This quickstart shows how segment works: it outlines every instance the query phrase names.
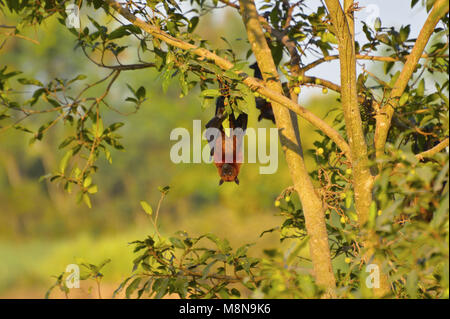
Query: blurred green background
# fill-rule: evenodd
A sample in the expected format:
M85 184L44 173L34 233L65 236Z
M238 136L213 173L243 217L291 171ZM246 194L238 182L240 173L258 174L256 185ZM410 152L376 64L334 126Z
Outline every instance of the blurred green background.
M276 196L291 183L284 159L280 149L278 172L272 175L259 175L259 164L244 164L240 176L240 187L231 182L218 187L219 178L213 164L173 164L169 158L170 148L175 142L169 140L170 130L181 126L192 132L192 120L200 119L204 125L213 115L215 109L202 110L197 90L179 99L180 90L176 82L171 86L167 94L163 94L160 80L154 70L124 71L106 99L123 112L132 111L123 100L130 95L126 83L136 88L142 85L146 88L149 99L136 114L125 117L104 109L105 126L117 121L126 122L119 131L125 151L112 151L112 166L102 157L98 162L99 170L94 179L100 190L93 198L93 208L75 202L75 194L69 195L63 191L62 185L38 180L42 176L56 170L65 150L58 150L58 146L71 129L61 125L54 127L44 139L28 146L31 135L11 129L0 134L0 298L42 298L54 280L52 276L60 273L79 256L92 263L98 263L107 258L113 259L104 269L104 296L108 296L131 271L133 258L132 249L128 243L153 232L152 225L138 204L143 199L155 207L160 195L157 186L171 185L171 189L164 201L160 213L161 231L168 235L182 229L194 236L209 232L229 239L233 246L255 242L249 253L260 255L263 249L280 246L279 236L275 233L258 238L261 232L279 225L281 221L273 204ZM34 77L45 83L55 77L72 78L79 74L86 74L90 83L109 73L92 64L79 49L74 50L76 38L52 17L37 29L29 28L24 35L39 42L39 44L10 36L0 52L0 68L7 64L8 71L21 70L28 77ZM223 17L207 16L195 31L202 37L210 40L212 47L226 47L220 36L227 38L240 57L244 57L248 48L246 43L239 39L244 36L241 20L228 10ZM332 108L339 106L333 93L323 94L312 89L301 93L300 102L322 117ZM301 120L300 125L304 150L313 149L312 142L319 137L310 125ZM251 108L249 116L249 127L272 127L272 122L257 122L257 110ZM53 115L32 117L25 125L35 129ZM2 15L2 24L14 24L14 17ZM18 92L19 98L25 100L33 92L31 87L28 91ZM96 296L84 286L79 295L83 297ZM305 150L308 169L313 170L314 161ZM0 43L8 35L0 34ZM98 90L98 96L103 92L101 86Z

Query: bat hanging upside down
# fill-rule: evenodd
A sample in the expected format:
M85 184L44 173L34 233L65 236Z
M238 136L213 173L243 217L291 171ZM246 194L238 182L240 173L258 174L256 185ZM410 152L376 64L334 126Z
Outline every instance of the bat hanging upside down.
M208 142L211 148L211 153L215 166L217 167L220 178L219 185L221 185L225 182L234 182L239 185L238 175L243 161L243 156L242 147L244 134L247 127L248 115L242 112L236 119L232 110L229 116L225 111L225 97L221 96L216 99L216 110L215 115L206 125L207 130L206 133ZM227 117L228 118L231 130L229 136L226 135L224 130L223 123Z
M260 97L256 97L255 100L256 108L260 110L260 114L258 117L258 121L262 121L260 120L265 119L271 120L275 125L275 119L271 103L268 102L264 99ZM254 77L258 79L263 80L263 78L260 70L258 66L257 62L256 62L249 66L254 70Z

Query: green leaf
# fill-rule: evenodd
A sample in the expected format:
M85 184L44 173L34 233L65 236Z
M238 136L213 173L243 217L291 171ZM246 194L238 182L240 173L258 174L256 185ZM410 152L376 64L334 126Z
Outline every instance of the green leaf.
M409 98L409 96L408 92L404 92L406 93L403 93L399 100L399 105L401 106L405 105Z
M91 176L87 176L84 180L83 184L83 188L84 186L85 188L90 186L92 182L92 178Z
M235 296L239 298L241 295L239 291L240 290L235 289L237 288L232 288L231 291L231 295Z
M98 187L97 185L93 185L89 187L87 191L88 191L89 194L94 194L98 192Z
M161 282L158 288L158 291L155 297L155 299L159 299L163 297L166 293L169 281L169 278L164 278Z
M141 88L140 86L136 92L136 96L139 100L143 100L145 98L146 92L145 88L142 85Z
M218 260L214 260L205 267L202 272L202 280L203 280L207 277L209 272L211 268L217 261Z
M132 294L138 287L141 280L141 278L139 277L137 278L136 278L130 283L126 289L126 298L129 299Z
M84 193L86 194L83 194L83 200L88 207L91 208L92 208L91 200L90 199L88 195L89 194Z
M114 299L118 292L119 293L123 289L129 280L136 276L136 275L137 274L133 275L125 279L113 293L112 298Z
M145 201L140 201L140 204L143 209L145 212L147 214L151 216L153 214L153 210L151 206Z
M86 75L82 74L79 75L71 80L70 81L69 80L67 84L73 83L73 82L86 79L87 77Z
M387 74L388 74L390 70L391 70L394 65L394 62L385 62L383 66L384 69L384 73Z
M349 209L353 203L353 197L351 192L347 192L349 193L346 193L345 201L345 205L347 209Z
M417 88L417 95L422 97L423 95L424 97L425 87L425 82L423 78L422 78Z
M199 20L200 19L196 16L192 18L189 23L188 28L188 33L192 33L195 29L198 24Z
M163 77L162 86L163 92L166 93L169 87L171 79L172 79L174 62L170 62L166 61L166 63L169 63L163 68L165 69L163 72L162 79ZM170 59L170 55L168 55L167 58L168 61Z
M74 151L71 150L67 151L60 162L59 167L60 173L64 175L64 173L68 163L68 161L72 156L73 152Z
M182 241L178 238L174 237L170 237L169 239L170 241L176 248L185 249L185 246Z
M426 9L427 13L430 11L434 4L436 0L426 0Z
M27 133L33 133L32 131L20 125L14 125L13 128L19 130L23 131Z
M108 39L111 40L117 39L130 34L129 30L128 32L128 27L127 25L123 25L114 30L108 35Z
M110 151L105 148L105 154L106 158L111 165L112 163L112 158L110 152Z
M338 44L338 42L336 38L332 33L328 32L323 32L321 38L322 41L324 42L328 42L334 44Z
M94 134L97 138L101 136L102 136L104 130L103 123L101 118L99 118L97 122L94 124L93 128Z
M24 85L29 85L42 86L40 87L44 86L41 82L35 79L29 79L21 78L17 80L19 81L18 82Z
M67 138L62 142L61 143L58 147L58 149L61 149L67 146L73 141L76 139L74 136L70 136Z
M107 127L103 132L103 135L105 135L115 131L121 127L125 125L124 124L123 122L116 122Z
M218 97L222 95L218 89L205 89L207 90L203 90L200 95L202 97Z
M17 75L23 73L20 71L13 71L8 73L4 73L5 70L6 72L7 66L6 66L1 70L0 71L0 80L5 80L11 77L13 77Z
M374 27L375 31L379 32L378 31L380 30L381 26L382 22L381 24L381 19L378 17L377 17L374 22Z
M405 42L408 38L410 33L410 25L405 26L407 27L402 27L400 30L400 38L401 42Z

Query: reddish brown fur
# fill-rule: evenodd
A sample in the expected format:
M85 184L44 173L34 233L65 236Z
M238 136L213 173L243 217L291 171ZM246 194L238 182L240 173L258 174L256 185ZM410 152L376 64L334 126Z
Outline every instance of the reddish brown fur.
M220 184L224 182L235 182L239 184L238 176L242 162L242 152L241 148L237 144L237 136L233 135L228 137L223 130L221 133L221 137L216 139L216 150L221 149L221 152L214 151L214 161L215 165L218 169L219 176L221 177ZM229 154L230 151L233 152L232 157ZM221 143L221 145L217 144ZM230 158L232 159L230 162Z

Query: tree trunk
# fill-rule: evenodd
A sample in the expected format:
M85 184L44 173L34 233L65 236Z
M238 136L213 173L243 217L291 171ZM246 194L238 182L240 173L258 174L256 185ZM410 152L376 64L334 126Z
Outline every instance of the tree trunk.
M293 182L301 201L305 218L307 232L309 236L309 241L310 253L313 264L315 277L318 285L325 287L327 297L335 297L335 279L332 267L331 258L325 221L324 209L321 200L315 192L312 182L307 172L301 150L300 141L297 140L296 134L289 110L284 107L280 104L272 102L276 123L279 133L282 146ZM267 44L262 28L258 20L258 16L255 5L253 1L240 1L241 14L247 31L248 39L261 71L267 87L277 92L282 93L282 87L272 56L270 49ZM297 121L296 117L292 120Z
M336 32L339 44L340 69L341 85L341 98L352 161L352 181L354 193L355 207L357 212L359 227L361 231L361 238L364 248L364 258L367 263L374 263L378 265L380 272L380 284L379 288L374 287L374 296L380 296L386 295L390 291L386 275L382 273L380 260L374 258L375 249L378 244L378 240L374 233L366 228L369 217L370 207L372 200L373 177L370 172L367 148L361 120L357 96L355 43L354 39L353 0L344 0L344 10L342 9L338 0L326 0L326 4L330 13L331 19Z

